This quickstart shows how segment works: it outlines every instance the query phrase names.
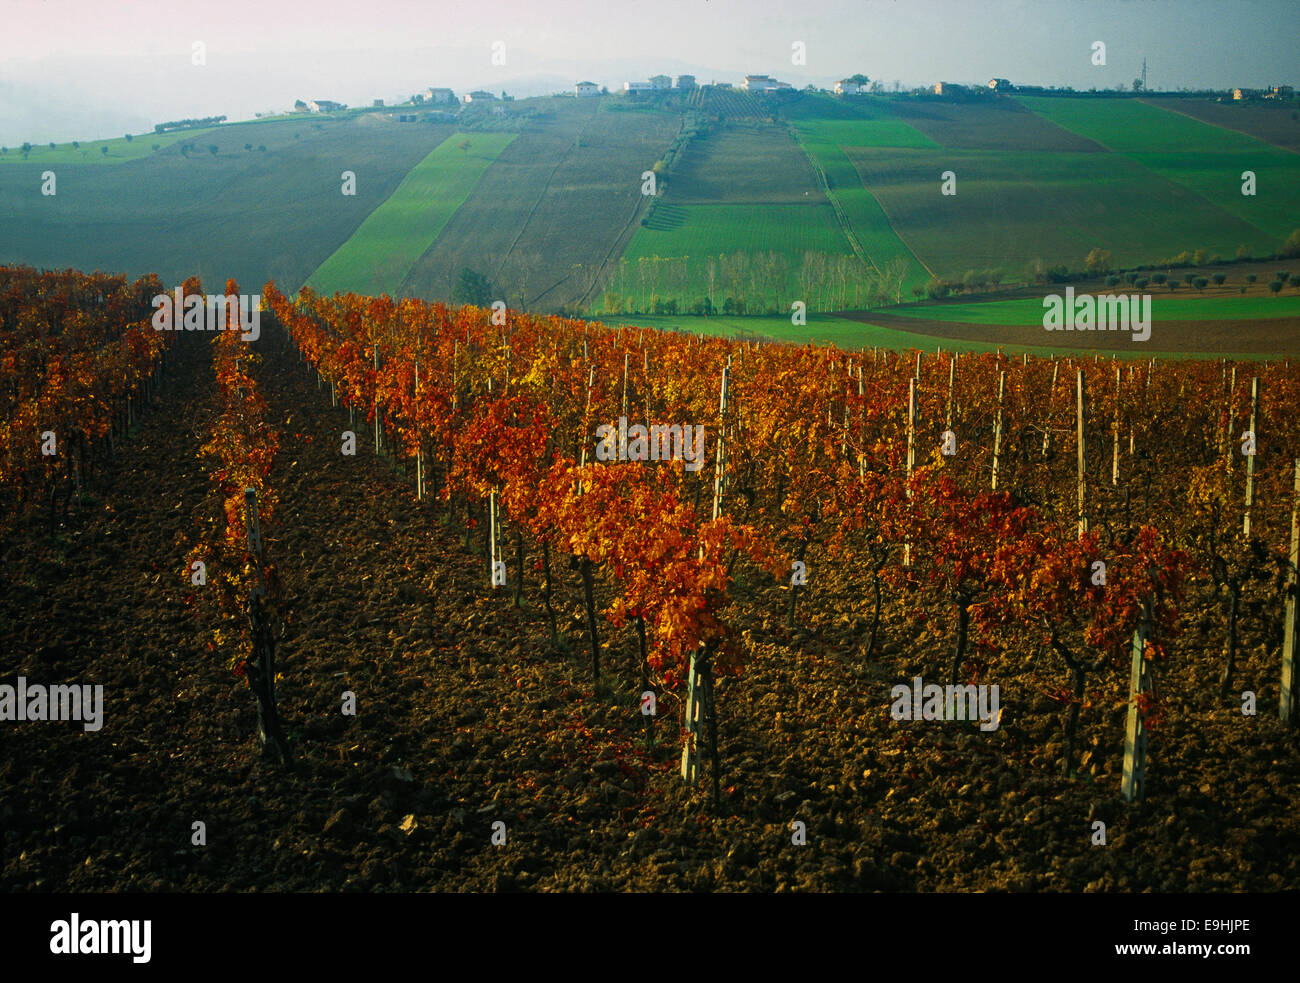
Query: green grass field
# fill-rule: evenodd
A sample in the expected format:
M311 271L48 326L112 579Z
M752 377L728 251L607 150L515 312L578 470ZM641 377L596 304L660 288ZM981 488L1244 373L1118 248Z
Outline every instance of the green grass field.
M875 195L865 187L847 154L839 145L817 136L828 131L820 130L818 121L796 123L795 130L801 145L822 169L830 188L830 194L871 264L879 271L895 263L906 268L903 278L904 291L924 283L930 278L930 272L910 246L901 238Z
M660 205L656 214L657 228L641 228L633 238L623 257L633 262L643 257L715 257L721 254L739 252L778 252L797 256L805 252L849 254L851 250L842 235L831 208L822 198L822 204L722 204Z
M1127 266L1165 258L1189 249L1203 248L1229 257L1242 242L1262 255L1276 247L1271 237L1178 184L1163 178L1125 156L1101 153L1056 153L858 148L847 151L864 184L878 198L900 235L939 276L958 276L968 269L995 268L1018 278L1037 262L1080 270L1089 251L1096 247L1110 250L1116 265ZM956 176L956 195L942 196L940 175L950 169Z
M1275 297L1250 296L1238 299L1217 297L1201 298L1170 295L1166 289L1149 287L1145 292L1152 296L1152 320L1180 321L1261 319L1300 316L1300 295L1292 294ZM890 314L921 319L999 325L1036 325L1042 322L1044 311L1042 300L1037 297L1012 300L962 303L930 304L890 309ZM1138 293L1130 285L1122 283L1113 287L1084 289L1076 288L1077 294ZM1043 296L1055 293L1063 296L1064 285L1043 286Z
M1295 155L1247 134L1211 124L1136 100L1110 100L1021 97L1023 104L1060 126L1099 142L1116 153L1125 155L1157 174L1184 187L1223 210L1262 231L1271 241L1265 246L1242 240L1260 252L1271 252L1300 224L1300 163ZM1253 171L1257 177L1255 195L1242 195L1242 172ZM1183 249L1206 248L1231 256L1220 247L1202 243L1184 245Z
M830 144L840 147L893 147L936 148L940 145L908 123L901 120L884 118L867 120L806 120L799 123L798 128L805 141L811 144Z
M1102 152L1103 148L1094 142L1059 126L1032 112L1012 99L998 98L956 103L938 100L892 100L886 104L893 113L940 146L955 149L975 149L1005 151L1020 150L1043 152Z
M452 134L413 168L389 198L366 217L358 229L309 277L306 285L321 293L349 292L394 295L415 262L430 246L500 152L515 138L515 134L489 133ZM459 145L468 140L470 146L462 151Z
M217 126L168 132L164 134L135 134L130 141L123 137L104 140L80 141L80 148L74 148L71 142L58 144L52 149L46 144L33 145L28 155L24 156L20 147L8 147L7 152L0 155L0 164L21 164L38 165L44 168L73 164L114 165L142 159L173 145L194 139L198 151L207 155L209 143L222 141L205 139L217 129Z

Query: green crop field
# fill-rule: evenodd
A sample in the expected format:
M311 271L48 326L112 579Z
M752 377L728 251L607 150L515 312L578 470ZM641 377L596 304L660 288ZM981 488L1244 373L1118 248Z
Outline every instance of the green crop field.
M822 170L829 185L831 197L838 207L841 218L851 231L870 264L878 271L893 268L901 270L902 288L907 289L925 282L931 274L922 261L899 235L876 197L863 184L849 157L840 146L825 139L818 139L820 122L806 120L795 124L795 131L802 146Z
M803 120L798 125L799 131L807 142L813 144L829 144L841 147L895 147L934 148L940 145L907 122L901 120L883 119L857 120Z
M715 257L721 254L739 252L775 252L798 256L805 252L849 254L850 250L840 231L830 206L823 201L818 204L723 204L661 205L655 217L663 223L661 229L645 228L638 231L624 254L625 259L634 262L643 257Z
M457 133L449 137L408 173L392 195L365 219L357 230L309 278L306 284L321 293L352 292L370 295L395 294L416 260L426 251L499 153L515 138L513 133Z
M1228 102L1221 103L1204 99L1177 98L1173 99L1143 99L1145 103L1167 111L1186 115L1205 123L1241 132L1293 152L1300 152L1300 120L1297 120L1294 104L1283 100Z
M1277 297L1203 298L1173 296L1160 288L1149 288L1144 292L1152 296L1152 320L1188 321L1205 320L1247 320L1300 316L1300 295L1285 295ZM890 309L890 314L921 319L985 324L1024 325L1041 324L1044 313L1043 301L1037 297L1011 300L959 303L928 304ZM1114 287L1086 289L1076 288L1076 294L1127 294L1138 293L1131 286L1122 283ZM1043 286L1043 296L1064 293L1064 285Z
M57 170L57 196L40 195L42 164L32 163L0 167L0 262L23 263L38 267L120 271L134 277L155 271L166 283L177 283L193 273L219 286L232 275L250 293L272 278L285 290L294 290L392 193L409 170L450 133L450 126L431 124L399 124L379 114L337 120L299 119L226 125L199 138L187 130L197 151L184 158L177 144L115 167L66 165ZM347 169L357 174L356 197L342 196L340 174ZM216 156L206 150L211 143L219 146Z
M1088 252L1097 246L1111 251L1116 265L1138 265L1199 247L1230 257L1241 242L1265 255L1274 245L1270 236L1123 155L1098 153L1055 153L857 148L848 152L866 187L879 199L898 233L939 276L957 276L970 269L997 268L1017 276L1039 263L1080 269ZM940 194L940 174L950 170L956 175L956 195Z
M1232 215L1262 231L1271 241L1262 246L1244 239L1240 240L1260 252L1272 252L1293 229L1300 228L1300 181L1296 181L1297 156L1247 134L1202 122L1189 116L1135 100L1109 100L1032 97L1020 97L1024 105L1057 124L1105 145L1115 153L1127 155L1153 172L1183 186ZM1242 194L1242 173L1249 170L1256 174L1256 194ZM1182 247L1222 250L1204 241Z
M937 145L954 149L1019 150L1046 152L1101 152L1103 148L1093 141L1065 129L1030 111L1012 99L999 98L975 102L954 103L940 100L892 101L890 110Z

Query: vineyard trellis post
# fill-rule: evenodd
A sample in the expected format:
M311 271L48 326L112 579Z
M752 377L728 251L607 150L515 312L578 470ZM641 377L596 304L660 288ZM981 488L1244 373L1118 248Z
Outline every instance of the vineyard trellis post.
M1086 459L1085 419L1086 405L1086 385L1084 372L1081 367L1077 372L1077 488L1078 534L1081 539L1088 531L1088 523L1086 511L1086 481L1085 477Z
M1117 487L1119 483L1119 449L1121 422L1121 367L1117 364L1115 370L1115 407L1112 427L1113 433L1112 478L1112 485Z
M996 491L998 486L999 462L1003 424L1004 387L1006 372L1002 370L999 374L998 391L998 406L995 421L991 487L991 491Z
M422 449L422 443L418 443L416 448L417 468L416 480L417 488L417 501L422 501L424 492L424 473ZM413 404L417 408L420 404L419 396L420 378L419 363L417 359L414 363L414 385Z
M1259 377L1253 377L1251 385L1251 412L1249 433L1252 453L1247 455L1246 468L1246 485L1243 527L1243 536L1249 540L1251 533L1251 513L1254 502L1254 479L1258 442L1257 419L1259 395Z
M917 380L914 376L909 382L908 411L906 474L905 494L908 500L912 498L911 481L915 460L915 428L916 406L916 388ZM910 540L905 539L904 546L903 567L911 567L911 545Z
M1291 533L1284 619L1284 637L1282 651L1282 674L1279 715L1283 724L1292 725L1296 693L1295 658L1297 637L1300 627L1297 623L1300 586L1300 458L1295 463L1295 473L1291 522Z
M1044 457L1048 456L1051 430L1051 409L1058 377L1059 363L1054 355L1052 361L1053 368L1051 386L1049 390L1047 402L1042 451Z
M710 734L713 745L715 793L718 780L717 769L716 729L712 722L712 707L701 704L712 704L712 682L711 663L707 650L701 655L698 649L691 656L687 679L687 698L684 710L686 737L681 760L681 775L687 783L694 784L698 777L698 754L697 743L703 709L709 709L711 719ZM716 450L712 518L720 518L725 487L726 447L726 428L731 362L729 355L721 377L719 401L719 424ZM699 557L703 561L703 546Z
M1143 601L1139 624L1133 635L1129 701L1121 791L1127 802L1140 801L1145 797L1145 776L1148 738L1142 697L1151 692L1151 681L1145 649L1151 633L1151 601Z

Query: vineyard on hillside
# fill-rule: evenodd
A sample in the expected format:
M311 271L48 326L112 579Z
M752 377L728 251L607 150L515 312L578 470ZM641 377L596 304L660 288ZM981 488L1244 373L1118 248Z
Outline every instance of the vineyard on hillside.
M1 339L11 411L5 462L5 551L14 558L1 615L26 676L108 676L130 704L105 745L17 732L2 818L29 849L0 868L3 883L203 888L357 889L1280 890L1298 886L1293 688L1300 494L1300 375L1285 362L1058 359L763 344L404 299L262 289L262 334L242 336L233 313L215 334L149 327L149 300L161 284L5 269ZM260 831L237 853L123 846L126 822L152 843L171 819L107 786L90 802L78 790L90 752L218 829L245 822ZM120 415L121 467L96 489L113 514L55 514L48 503L79 474L63 429L96 448ZM40 784L46 751L79 782ZM80 817L45 836L39 817L55 809ZM102 367L76 389L64 364ZM39 452L45 430L61 434L52 465ZM100 859L129 854L123 876ZM171 383L156 383L164 349Z

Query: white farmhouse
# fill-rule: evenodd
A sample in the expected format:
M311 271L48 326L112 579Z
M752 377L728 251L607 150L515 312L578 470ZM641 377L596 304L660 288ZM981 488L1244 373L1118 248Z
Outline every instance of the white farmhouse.
M576 97L591 97L600 95L599 88L596 83L588 81L582 81L575 84L574 89Z
M766 75L747 75L741 87L745 91L763 93L781 90L788 90L793 88L789 83L776 80Z

